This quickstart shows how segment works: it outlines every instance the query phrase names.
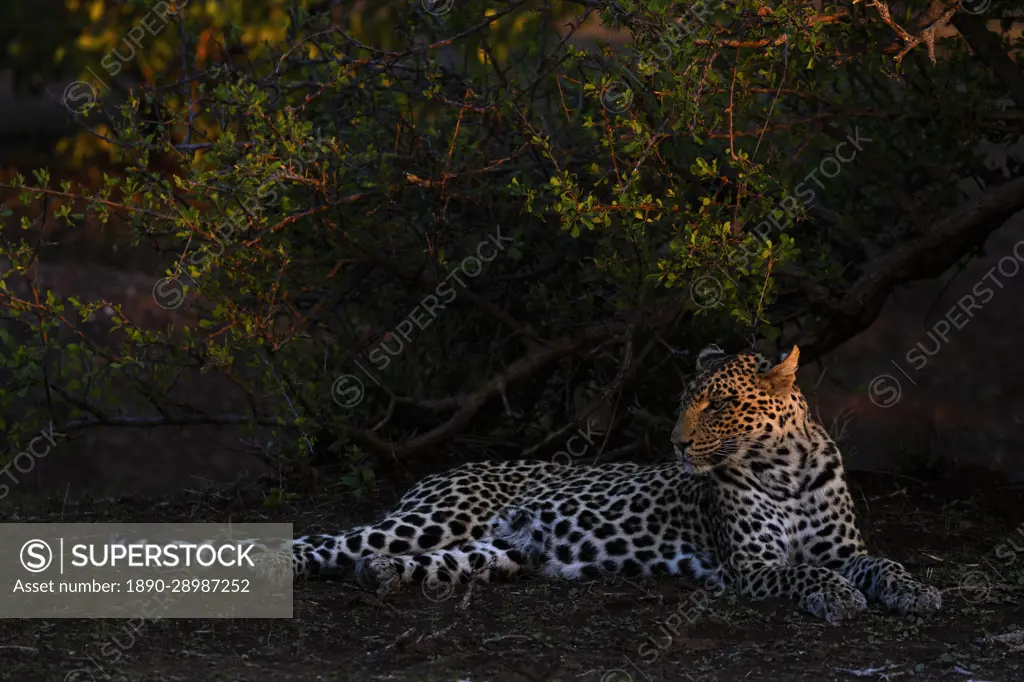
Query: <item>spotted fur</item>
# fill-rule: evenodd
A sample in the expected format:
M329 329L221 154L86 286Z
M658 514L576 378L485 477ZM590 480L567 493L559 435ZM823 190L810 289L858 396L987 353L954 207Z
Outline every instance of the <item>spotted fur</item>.
M797 347L776 365L757 354L727 355L715 345L699 353L695 375L682 394L678 421L671 435L678 460L656 465L621 463L579 467L531 460L471 463L422 479L383 520L336 535L300 536L292 543L292 566L295 577L352 565L359 583L383 596L410 581L436 586L534 573L569 579L592 579L611 574L630 576L681 574L729 587L752 599L787 597L816 616L834 623L858 614L871 598L904 615L940 609L940 592L914 579L898 562L868 554L858 529L839 451L825 429L809 415L806 401L794 383L799 353Z

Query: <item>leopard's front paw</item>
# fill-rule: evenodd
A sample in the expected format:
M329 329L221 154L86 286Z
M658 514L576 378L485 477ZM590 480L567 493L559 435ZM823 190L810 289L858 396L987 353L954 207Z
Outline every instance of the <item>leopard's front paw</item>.
M495 541L506 543L509 547L525 554L530 564L539 563L545 550L545 537L551 531L542 524L534 513L528 509L516 507L507 507L496 516L492 524L492 535Z
M360 587L375 593L379 598L396 591L401 581L394 559L388 556L370 555L359 559L355 565L356 580Z
M934 587L915 581L905 581L883 594L881 601L890 609L904 615L928 613L940 610L942 606L942 599L940 591Z
M812 614L830 623L835 624L854 618L867 609L867 599L861 592L851 587L842 586L837 588L813 593L804 599L803 607Z

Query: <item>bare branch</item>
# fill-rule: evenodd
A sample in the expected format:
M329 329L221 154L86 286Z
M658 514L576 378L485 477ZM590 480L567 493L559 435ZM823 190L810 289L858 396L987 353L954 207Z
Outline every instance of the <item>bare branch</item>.
M852 286L840 304L824 318L819 318L798 335L797 342L808 361L831 350L869 326L878 316L894 288L905 282L939 276L973 247L984 242L987 237L1013 215L1024 208L1024 178L1019 178L989 190L937 224L923 236L895 248L874 262Z
M964 13L959 13L952 19L953 26L961 33L971 46L978 59L989 67L1005 86L1018 106L1024 109L1024 72L1003 49L1000 37L987 29L986 19Z
M446 441L463 429L489 400L500 395L506 386L531 376L545 366L582 348L625 333L635 322L613 322L590 327L570 337L563 338L537 347L477 388L453 398L430 402L447 406L458 406L458 410L446 422L423 435L400 444L385 440L370 432L357 431L351 434L356 442L379 453L398 458L411 456ZM687 303L684 299L652 315L640 317L653 327L662 326L674 321Z

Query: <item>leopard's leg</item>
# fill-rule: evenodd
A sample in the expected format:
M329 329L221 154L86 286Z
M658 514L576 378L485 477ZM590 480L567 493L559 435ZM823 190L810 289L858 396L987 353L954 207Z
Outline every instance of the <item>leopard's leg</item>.
M381 555L368 556L358 561L355 566L357 581L362 587L383 596L399 589L401 585L409 583L420 583L426 595L438 601L451 596L455 584L459 583L492 581L496 578L510 577L537 567L529 553L514 549L509 543L497 538L488 538L458 547L414 555L389 556Z
M791 599L808 612L831 623L835 623L854 617L867 608L867 600L854 584L838 573L823 567L809 564L788 565L782 566L750 561L739 562L731 561L726 572L728 583L746 597L756 600L779 597Z
M509 577L539 568L543 561L542 534L536 514L531 510L520 507L506 507L489 521L486 537L470 543L427 553L395 556L367 556L356 563L357 582L366 589L372 590L380 596L395 591L402 583L417 582L422 584L424 593L435 598L447 598L456 583L473 581L487 582L496 577Z
M860 554L844 559L835 559L824 564L844 576L870 599L880 602L890 609L904 615L930 612L941 609L942 603L941 593L936 588L918 581L899 563L891 559L865 554Z
M395 512L377 522L347 530L336 535L326 534L307 535L269 546L257 541L243 541L257 547L258 551L251 556L254 574L273 583L289 582L298 577L351 567L361 558L372 555L415 555L481 538L492 532L491 516L474 515L474 510L447 509L442 507L430 510L428 505L421 511ZM117 537L111 537L112 544L136 544ZM483 512L487 507L483 504L478 511Z
M291 542L293 576L297 577L352 566L361 558L372 555L413 555L427 552L484 537L490 532L490 524L485 520L474 520L470 515L459 511L441 509L431 513L395 513L377 522L349 530L336 535L323 534L300 536Z

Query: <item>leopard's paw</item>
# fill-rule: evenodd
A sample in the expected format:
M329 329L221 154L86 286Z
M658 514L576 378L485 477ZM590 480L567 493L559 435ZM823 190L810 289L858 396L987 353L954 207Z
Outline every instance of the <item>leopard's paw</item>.
M867 609L867 599L861 592L853 588L841 587L824 591L819 591L807 596L804 600L803 607L812 614L830 623L835 624L854 618Z
M936 588L916 581L900 582L900 584L883 595L881 601L890 609L904 615L928 613L937 611L942 608L942 599L940 591Z
M401 582L394 558L388 556L372 555L358 559L355 565L356 580L360 587L375 593L379 598L396 591Z

